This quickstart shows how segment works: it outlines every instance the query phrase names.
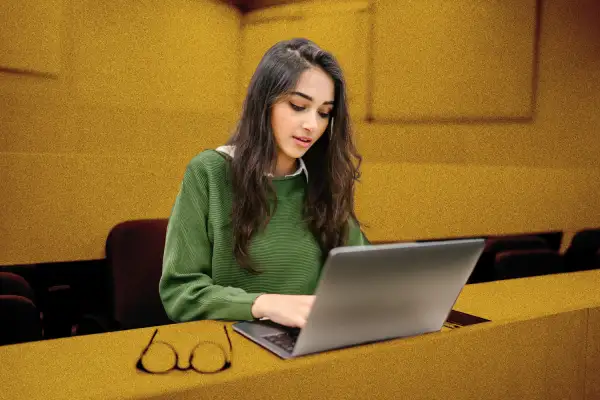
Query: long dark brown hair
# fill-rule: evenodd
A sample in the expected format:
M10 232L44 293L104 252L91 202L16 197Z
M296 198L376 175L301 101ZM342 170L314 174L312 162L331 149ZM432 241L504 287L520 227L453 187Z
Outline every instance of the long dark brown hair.
M235 146L235 155L231 160L231 178L233 190L232 225L235 257L240 266L251 272L257 272L249 256L248 249L253 234L267 226L273 210L269 207L269 197L277 201L268 172L272 171L277 161L277 148L271 124L272 107L281 98L294 89L301 74L309 68L320 67L333 79L335 91L334 105L326 131L303 157L310 177L303 212L309 228L319 242L324 258L332 248L344 245L348 238L349 227L348 223L351 217L360 228L354 209L354 193L355 183L360 177L359 169L362 159L353 142L348 112L346 88L342 70L333 55L323 50L310 40L299 38L277 43L266 52L259 64L250 82L239 122L233 135L227 144Z

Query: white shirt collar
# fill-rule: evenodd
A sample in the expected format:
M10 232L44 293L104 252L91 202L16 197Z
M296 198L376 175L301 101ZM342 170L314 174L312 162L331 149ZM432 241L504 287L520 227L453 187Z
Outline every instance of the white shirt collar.
M286 177L290 177L300 175L298 174L304 173L306 177L306 178L308 182L308 171L304 162L301 157L300 159L299 157L299 167L294 173L287 175L286 176ZM216 148L216 151L227 154L228 155L233 158L235 151L235 147L233 146L220 146ZM270 173L266 175L273 178L273 174Z

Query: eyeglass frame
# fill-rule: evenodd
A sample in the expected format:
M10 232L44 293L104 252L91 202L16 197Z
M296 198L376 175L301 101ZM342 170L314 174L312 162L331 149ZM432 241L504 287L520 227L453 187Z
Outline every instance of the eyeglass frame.
M179 355L176 349L169 343L162 341L154 341L154 339L158 333L159 328L155 329L148 344L146 346L141 353L136 364L136 369L140 370L146 373L153 374L165 374L174 370L185 371L193 370L194 371L203 374L213 374L221 372L230 368L232 363L232 356L233 352L231 339L226 326L224 324L223 328L229 344L229 352L226 352L222 345L218 343L210 341L200 341L194 346L190 352L188 367L184 368L179 366ZM148 370L143 364L142 360L145 355L153 343L160 343L169 347L173 352L175 356L174 366L164 371L157 372ZM193 367L194 352L199 346L209 344L216 345L221 350L225 360L224 364L220 369L213 371L201 371Z

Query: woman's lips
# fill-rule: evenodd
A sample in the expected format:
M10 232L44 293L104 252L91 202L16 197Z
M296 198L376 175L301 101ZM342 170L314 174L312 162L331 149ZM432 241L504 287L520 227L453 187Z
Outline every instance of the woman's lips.
M297 145L301 147L306 148L310 146L312 142L312 139L307 137L299 137L293 136L294 141Z

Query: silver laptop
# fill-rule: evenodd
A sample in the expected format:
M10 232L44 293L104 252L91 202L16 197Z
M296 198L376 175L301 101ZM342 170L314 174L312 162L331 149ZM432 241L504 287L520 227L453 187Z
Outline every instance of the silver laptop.
M484 239L457 240L342 247L331 250L323 268L322 275L315 293L315 301L303 329L292 329L267 321L246 321L233 324L234 330L284 359L367 343L440 331L483 250Z

